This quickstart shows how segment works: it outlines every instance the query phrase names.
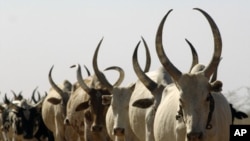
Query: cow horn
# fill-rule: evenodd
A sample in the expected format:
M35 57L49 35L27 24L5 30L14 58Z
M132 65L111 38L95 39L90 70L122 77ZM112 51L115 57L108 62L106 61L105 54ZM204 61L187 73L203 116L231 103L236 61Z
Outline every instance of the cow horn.
M52 71L54 66L52 66L49 72L48 78L49 80L49 82L53 89L62 97L63 97L62 94L63 94L63 90L58 87L53 80L51 76Z
M133 54L132 61L133 59L133 67L135 72L137 76L140 80L145 86L145 88L146 86L148 90L153 91L157 88L158 85L147 76L142 70L139 65L137 57L138 48L140 44L140 42L137 43L139 44L137 44Z
M214 50L213 57L209 64L205 69L204 71L204 75L208 78L213 74L216 69L216 67L217 67L219 63L222 50L222 42L219 30L216 24L210 16L204 11L198 8L194 8L194 10L198 10L199 11L205 16L209 23L213 33L214 43Z
M15 97L13 98L17 98L17 94L12 90L11 91L13 95Z
M89 70L86 66L85 64L84 67L89 77L91 74Z
M111 70L117 70L118 71L120 75L118 80L112 85L114 86L118 86L123 82L125 75L124 70L121 68L117 66L111 66L113 67L109 67L104 70L104 71Z
M191 67L189 72L191 72L192 68L197 64L199 63L198 55L194 47L191 42L188 41L190 40L185 39L185 40L188 44L191 49L192 53L192 57L193 59Z
M98 44L97 48L96 49L93 57L93 61L92 64L93 62L93 67L95 74L101 83L111 92L113 88L113 86L108 82L103 74L104 73L101 73L98 67L97 62L97 58L99 49L101 44L103 40L103 37Z
M182 74L178 69L174 66L166 55L164 51L162 41L162 37L163 27L166 19L169 14L172 10L172 9L168 11L168 12L163 18L158 28L156 36L156 51L159 59L161 63L164 67L169 73L173 78L175 81L179 81L178 80Z
M9 104L11 103L9 99L7 98L7 94L5 92L4 103L8 105Z
M33 90L32 95L32 99L36 104L38 102L35 97L36 90L39 88L37 87ZM39 97L40 97L40 96L39 95Z
M22 98L22 91L20 91L18 95L12 90L11 91L14 96L14 100L22 100L23 96Z
M217 76L219 64L216 68L215 72L214 72L210 81L211 83L217 80ZM220 60L221 62L222 58L222 56Z
M33 105L34 106L32 107L41 108L43 102L45 98L45 96L43 97Z
M91 89L87 86L83 79L81 71L81 67L78 63L77 68L77 79L81 88L89 94L91 93Z
M91 74L89 70L85 64L84 67L86 71L88 76L91 76ZM70 66L70 68L74 68L78 66L74 64L75 65Z
M143 37L141 37L146 50L146 66L145 64L144 72L148 72L150 68L151 63L151 59L149 49L147 44Z

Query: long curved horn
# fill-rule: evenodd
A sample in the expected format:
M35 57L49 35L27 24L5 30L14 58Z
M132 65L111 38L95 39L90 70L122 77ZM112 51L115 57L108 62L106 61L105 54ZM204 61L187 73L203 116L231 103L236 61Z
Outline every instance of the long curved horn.
M69 67L72 68L77 67L77 80L81 88L89 94L90 94L91 90L86 84L83 79L81 69L81 67L78 63L77 65L73 65ZM87 67L84 65L85 69L87 72L88 76L90 76L90 73Z
M101 44L103 40L103 37L98 44L98 45L95 51L93 58L93 67L95 74L101 83L111 92L113 88L113 87L107 80L103 74L104 73L101 73L98 67L97 62L97 58L99 49Z
M213 57L210 62L208 66L206 67L204 71L204 75L208 78L213 74L215 70L219 63L221 55L222 49L222 41L219 30L216 24L210 16L211 15L209 15L204 11L198 8L194 8L194 10L198 10L199 11L205 16L209 23L213 33L214 43L214 50Z
M81 67L78 63L77 68L77 79L81 88L89 94L91 94L91 90L86 84L83 79L81 71Z
M56 85L52 78L51 74L54 66L52 66L49 72L48 78L49 80L49 82L53 89L62 97L63 97L62 94L63 94L63 90Z
M151 62L150 52L147 44L143 37L141 37L146 50L146 64L144 70L144 72L148 72L150 68Z
M192 68L197 64L199 63L198 55L194 47L191 42L189 42L186 38L185 40L188 44L191 49L192 53L192 57L193 59L191 67L189 72L191 72Z
M91 74L89 70L86 66L85 64L84 67L89 77Z
M111 70L117 70L118 71L120 75L118 80L113 84L113 88L114 86L118 86L123 82L125 75L124 70L122 68L115 66L111 66L113 67L109 67L104 70L104 71Z
M139 65L137 57L138 48L140 44L140 42L138 42L134 51L132 60L133 62L133 67L135 72L137 76L140 80L145 86L148 90L153 91L157 88L158 84L151 80L142 70Z
M162 39L162 33L164 24L167 17L172 10L172 9L168 11L168 12L163 18L158 28L156 36L156 51L159 59L161 63L168 72L173 78L176 81L178 81L181 75L182 75L181 71L180 71L174 66L166 55L163 48Z

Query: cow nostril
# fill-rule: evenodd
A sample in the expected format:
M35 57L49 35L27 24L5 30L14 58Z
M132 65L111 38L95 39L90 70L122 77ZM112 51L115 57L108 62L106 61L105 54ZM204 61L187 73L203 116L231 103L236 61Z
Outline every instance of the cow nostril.
M188 133L187 136L187 137L189 141L193 141L198 139L202 139L203 135L203 133L201 132L190 132L192 133Z
M96 126L92 126L92 131L95 132L101 132L102 130L102 126L94 125Z
M113 129L114 135L119 136L123 136L125 133L125 129L123 128L115 128Z
M65 119L64 122L65 125L70 125L69 119Z

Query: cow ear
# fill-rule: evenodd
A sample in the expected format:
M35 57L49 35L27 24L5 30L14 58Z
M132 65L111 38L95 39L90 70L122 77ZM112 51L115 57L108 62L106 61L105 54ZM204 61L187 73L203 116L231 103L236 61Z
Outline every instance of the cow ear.
M112 96L113 95L102 95L102 104L106 106L111 104Z
M55 105L59 104L60 102L61 104L61 99L53 97L49 98L48 97L47 101Z
M245 113L240 111L235 113L235 117L238 119L241 119L248 118L248 115Z
M147 108L149 108L152 104L153 106L154 100L151 98L143 98L145 99L140 99L135 101L132 105L132 106L144 109Z
M221 92L222 90L223 83L221 81L217 80L215 81L210 84L211 86L211 91L217 92Z
M89 106L89 101L84 101L86 102L83 102L77 106L75 110L76 112L87 109Z

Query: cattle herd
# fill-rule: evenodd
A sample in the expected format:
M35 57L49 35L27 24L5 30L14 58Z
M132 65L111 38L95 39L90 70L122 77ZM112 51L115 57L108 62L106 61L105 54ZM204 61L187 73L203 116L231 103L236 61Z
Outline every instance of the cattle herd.
M103 72L99 69L97 61L99 49L103 39L100 40L93 56L93 68L95 74L91 75L85 66L88 76L83 79L81 66L78 64L72 66L76 71L77 82L72 83L66 80L62 83L53 81L53 65L49 71L48 78L51 88L42 97L37 88L33 91L31 100L23 98L21 93L17 94L14 91L12 99L5 95L3 101L0 106L1 116L0 115L1 137L1 141L29 141L100 141L207 141L229 141L229 128L235 119L239 120L244 118L248 118L248 113L237 111L221 92L223 83L217 79L217 69L221 60L222 42L219 30L212 18L204 11L198 8L193 8L202 14L209 23L213 35L214 43L214 52L208 65L199 64L197 53L191 43L186 39L191 49L193 57L193 62L188 72L181 72L169 59L165 53L162 43L162 35L164 23L172 10L170 10L163 18L156 33L155 46L158 58L162 65L157 70L148 72L150 67L151 58L146 41L142 38L143 44L146 50L146 65L144 69L141 68L137 59L137 55L140 42L136 45L133 55L132 60L134 71L138 78L136 82L132 82L127 86L120 86L125 76L123 69L117 66L113 66L105 69L104 71L114 70L119 72L119 78L113 85L108 81ZM244 124L250 124L249 120L248 122Z

